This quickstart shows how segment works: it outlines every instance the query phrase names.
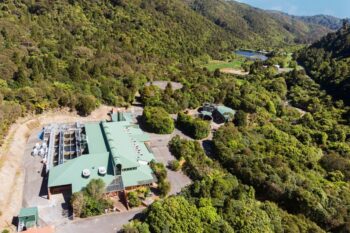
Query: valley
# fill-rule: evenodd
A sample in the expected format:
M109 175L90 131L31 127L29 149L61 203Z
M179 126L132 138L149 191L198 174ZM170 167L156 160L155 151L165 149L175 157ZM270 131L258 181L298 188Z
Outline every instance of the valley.
M51 228L56 232L151 233L174 232L223 233L288 232L299 233L350 232L350 108L349 104L350 52L350 28L348 20L326 15L298 16L274 10L264 10L236 1L214 0L129 0L93 1L78 0L48 1L9 0L0 2L0 181L0 233Z

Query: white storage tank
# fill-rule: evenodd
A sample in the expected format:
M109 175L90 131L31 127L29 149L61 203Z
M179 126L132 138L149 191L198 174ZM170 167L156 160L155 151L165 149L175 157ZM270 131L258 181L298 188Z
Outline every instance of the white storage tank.
M45 153L45 149L41 148L39 151L39 155L43 157L44 157Z
M90 175L91 174L89 169L84 169L82 172L83 177L88 178Z
M98 169L98 173L101 175L105 175L107 172L106 168L102 166L103 167L99 167Z
M32 152L33 157L34 156L38 156L39 152L39 150L35 147Z

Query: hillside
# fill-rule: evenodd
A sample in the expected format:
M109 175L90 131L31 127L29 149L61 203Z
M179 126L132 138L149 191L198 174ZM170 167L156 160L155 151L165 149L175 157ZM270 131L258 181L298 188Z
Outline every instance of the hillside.
M169 114L178 114L189 109L196 109L206 102L225 105L237 111L234 120L223 125L202 142L189 137L174 137L167 146L157 148L159 152L169 149L178 161L179 168L194 182L177 196L165 197L151 205L138 221L131 221L128 232L225 232L294 232L299 233L350 232L350 108L326 93L325 89L334 96L348 100L350 91L349 66L350 30L347 25L337 32L330 34L297 54L298 59L314 80L310 79L303 70L281 73L274 65L279 61L297 64L289 53L272 53L269 61L244 63L249 72L245 77L211 71L196 65L198 60L219 60L234 63L232 50L241 47L269 49L283 48L296 43L310 43L332 30L318 22L309 23L283 15L272 16L267 12L234 1L214 0L112 0L108 1L84 0L9 0L0 2L0 140L6 134L10 126L18 117L62 107L78 110L81 115L87 116L100 104L127 108L134 102L135 94L139 92L141 107L154 107L149 126L174 125ZM169 80L181 83L181 90L168 85L163 89L145 83L154 80ZM191 129L209 130L208 123L194 117L188 120ZM92 201L83 208L90 208L99 203ZM170 187L162 183L164 190ZM102 213L106 209L99 207Z
M333 16L325 15L304 16L297 16L288 14L283 12L272 10L266 10L271 16L276 18L277 19L283 19L285 20L290 22L288 23L293 23L299 22L297 23L302 23L302 22L307 24L311 27L322 28L322 27L330 30L335 31L341 28L344 20Z
M350 29L348 24L345 24L341 29L334 33L329 34L309 47L299 52L298 57L298 61L302 64L313 79L322 85L322 87L335 97L340 98L349 104L350 96L350 44Z
M316 15L314 16L293 16L291 17L296 18L310 24L314 24L323 26L332 30L337 30L341 28L342 27L343 19L338 18L333 16L327 15Z
M83 114L87 114L100 103L125 105L131 102L137 89L148 80L179 77L181 72L194 58L205 57L219 58L238 47L269 48L303 40L287 30L278 22L262 11L245 5L215 0L197 1L173 0L169 1L159 0L150 0L77 1L68 0L58 1L41 0L37 1L22 0L0 2L0 63L0 89L1 120L0 139L4 134L9 125L19 116L28 112L41 112L51 107L66 106L79 110Z
M331 29L323 25L305 21L289 15L280 12L266 11L243 4L235 1L215 0L185 0L192 8L219 26L246 40L254 39L259 43L264 44L264 41L271 45L282 43L288 44L293 43L308 43L313 42L330 32L331 32Z

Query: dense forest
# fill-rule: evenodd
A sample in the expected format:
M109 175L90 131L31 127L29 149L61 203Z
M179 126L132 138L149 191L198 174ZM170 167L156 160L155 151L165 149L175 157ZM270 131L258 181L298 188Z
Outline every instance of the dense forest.
M244 47L274 49L301 42L310 43L334 29L317 22L277 16L239 3L220 0L122 0L100 1L66 0L61 1L37 0L0 1L0 139L4 137L10 125L20 116L30 113L41 113L50 108L67 107L78 110L82 115L87 115L100 104L128 106L134 101L135 92L140 92L140 102L146 106L142 121L152 132L171 133L175 127L192 130L184 133L198 140L208 135L208 122L185 116L183 110L197 108L205 102L220 103L237 110L235 119L220 128L209 143L213 149L210 153L204 151L200 141L173 138L168 147L181 164L181 168L194 182L179 195L162 199L149 207L141 218L125 226L124 232L306 232L350 232L350 109L347 105L349 98L349 27L345 23L342 29L299 51L294 57L306 68L280 74L273 66L279 59L275 53L267 62L254 62L247 67L251 74L243 77L210 71L197 65L198 61L230 58L233 49ZM184 88L174 91L170 85L164 90L144 83L153 80L168 80L180 82ZM179 119L175 126L168 114L177 114ZM170 187L163 179L164 193Z
M336 101L322 89L320 85L308 77L303 70L280 74L264 67L264 63L255 63L250 67L252 74L243 79L223 74L217 77L213 74L207 78L204 71L197 70L196 79L185 79L190 85L186 86L184 91L176 91L169 97L165 91L157 91L154 100L146 103L155 106L163 106L177 102L177 106L182 106L184 97L188 95L198 101L210 101L224 103L238 111L234 122L221 127L214 135L212 142L214 150L208 157L197 142L183 140L177 137L172 140L169 146L173 154L181 161L185 161L182 169L196 182L181 194L186 200L176 198L156 204L149 209L144 220L152 232L161 232L165 229L172 229L176 232L177 227L185 227L179 231L192 232L186 217L182 219L177 215L171 215L179 210L174 209L177 204L169 204L169 202L183 202L200 212L202 207L211 208L213 217L217 214L218 228L212 232L231 232L232 228L237 232L261 232L257 229L266 229L262 232L323 232L321 230L336 232L349 232L348 213L350 212L349 159L350 149L349 138L350 128L345 114L350 110L342 101ZM202 219L199 214L197 219L192 221L204 226L197 232L207 232L213 225L205 229L208 219ZM164 211L174 219L174 225L163 222ZM201 198L209 199L207 205L203 206ZM247 213L254 213L251 219L247 218ZM195 92L199 86L202 92ZM182 224L175 224L178 220ZM278 220L273 218L278 216Z
M343 27L335 33L331 33L311 46L300 51L297 56L298 61L305 67L309 75L314 79L326 90L332 95L337 98L340 98L349 104L350 96L350 43L350 26L348 22L344 22Z
M274 21L273 28L258 26L262 21L254 17L255 13L262 14L267 24L273 19L253 8L239 4L233 4L237 9L230 14L227 11L224 17L233 17L246 26L240 28L236 25L224 26L211 16L203 15L194 10L195 6L188 1L176 0L167 1L161 0L137 0L89 1L67 0L54 2L46 0L35 1L25 0L16 1L10 0L0 2L0 114L0 139L4 136L10 124L20 116L29 112L40 113L47 109L65 106L78 110L83 114L88 114L100 103L116 105L127 105L132 102L136 92L147 80L164 79L181 79L189 75L183 71L190 68L194 59L205 59L209 57L220 59L237 47L263 47L280 46L296 38L299 34L288 33ZM224 9L226 2L219 0L216 5ZM236 13L243 11L237 18Z
M219 0L215 1L211 0L186 0L194 10L198 12L219 26L233 33L246 40L250 40L254 38L264 45L264 41L271 44L275 44L276 42L283 43L286 45L294 42L301 43L308 43L313 42L329 32L339 29L329 24L313 21L307 21L302 18L299 18L284 14L257 9L245 4L239 3L235 1L231 1Z

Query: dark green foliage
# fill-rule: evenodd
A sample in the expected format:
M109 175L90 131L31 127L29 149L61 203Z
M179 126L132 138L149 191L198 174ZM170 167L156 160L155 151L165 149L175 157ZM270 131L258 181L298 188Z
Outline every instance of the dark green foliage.
M163 163L156 163L155 161L151 161L150 166L152 169L158 180L165 180L167 176L167 171Z
M242 184L238 179L230 174L218 164L206 157L202 148L195 146L196 142L185 140L175 136L170 143L170 148L176 157L181 157L185 159L185 165L191 163L191 173L187 172L194 181L194 182L184 194L191 202L195 203L200 213L203 213L202 221L207 221L202 225L206 228L205 232L233 232L233 230L237 232L323 232L317 225L302 217L298 217L288 214L280 209L274 204L270 202L259 202L255 200L255 194L253 188ZM204 156L199 160L192 158L197 154ZM222 213L222 221L214 212ZM159 227L159 223L156 222L154 227ZM149 221L151 228L153 223ZM208 221L211 224L207 225Z
M298 60L305 68L309 75L325 89L329 93L337 98L341 98L349 105L350 94L350 64L349 60L350 54L350 43L349 39L350 33L350 27L344 26L343 28L334 33L329 34L318 42L298 53Z
M79 108L83 115L87 114L98 105L92 104L86 108L87 104L77 100L79 96L94 96L98 103L123 106L133 102L135 93L147 81L167 78L179 81L198 76L191 70L194 59L205 57L219 58L231 53L234 48L244 46L255 47L284 45L286 41L292 41L294 36L282 28L280 24L267 15L255 9L234 4L230 8L225 1L217 1L214 5L204 2L205 9L209 9L207 14L196 7L192 7L191 1L174 0L170 1L154 0L142 0L84 1L66 0L58 1L39 0L35 1L1 1L0 38L1 43L0 62L1 81L9 88L6 92L0 91L4 96L4 102L11 104L13 100L21 105L23 112L34 112L39 113L47 109L60 107ZM177 91L163 95L161 103L152 101L152 105L164 107L169 112L175 113L188 107L200 106L203 100L213 102L213 97L202 84L188 87L192 90L184 95ZM22 94L21 87L34 94L28 101ZM221 9L225 9L225 15L216 10L216 6ZM12 119L5 117L6 121L14 121L19 115ZM9 125L1 119L1 125ZM261 26L257 23L266 22L265 26ZM0 135L2 139L7 129ZM283 39L283 33L289 34ZM222 15L218 18L215 14Z
M161 197L165 197L170 191L171 187L171 185L169 181L164 179L165 180L160 180L158 183L158 189Z
M301 42L303 43L317 40L317 39L331 31L330 29L322 25L318 24L309 23L290 16L273 13L257 9L253 9L250 7L234 1L225 1L221 0L217 1L205 0L189 0L188 2L192 8L213 22L218 26L236 35L249 41L252 36L257 42L263 44L266 48L276 43L285 42L289 43L296 42ZM254 36L254 34L262 35L266 35L265 42L262 42L263 38Z
M100 179L92 179L83 191L74 193L72 197L71 202L73 209L75 215L83 218L103 214L105 210L111 208L113 204L112 204L110 200L106 199L103 195L105 191L105 186L104 182Z
M169 182L166 178L167 178L167 171L163 163L157 163L153 161L151 161L150 166L152 169L157 178L158 182L158 189L160 193L160 196L164 197L169 193L171 186Z
M128 192L127 195L128 202L130 207L137 207L141 205L141 201L136 192Z
M181 166L178 160L173 160L169 162L169 166L171 170L176 171L180 170Z
M81 115L86 116L88 115L96 108L97 102L96 98L92 95L82 95L77 98L76 108L77 110Z
M159 201L151 205L147 212L147 216L146 221L150 226L151 232L160 233L165 231L172 232L197 233L204 232L203 226L200 218L200 214L196 206L188 202L185 198L181 197L172 197L166 199L163 201Z
M181 158L185 159L185 164L183 165L183 169L188 176L195 180L200 179L212 173L216 169L216 165L212 160L208 159L203 150L200 144L196 141L190 141L182 139L178 136L175 136L169 143L169 148L172 153L175 157L179 159Z
M147 223L141 223L140 221L134 220L129 223L123 226L122 233L150 233L149 227Z
M194 118L181 112L178 115L176 123L179 128L185 133L195 139L202 139L208 137L209 133L210 133L210 123L207 121L203 120L199 118Z
M244 111L240 110L236 112L234 119L234 123L236 126L243 127L247 126L247 122L248 118L247 120L248 115Z
M174 122L170 115L162 108L160 107L145 107L143 112L142 119L144 126L148 131L160 134L169 134L173 132L174 128Z

